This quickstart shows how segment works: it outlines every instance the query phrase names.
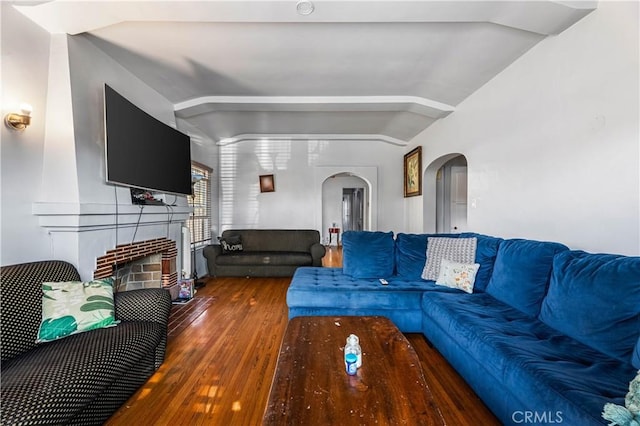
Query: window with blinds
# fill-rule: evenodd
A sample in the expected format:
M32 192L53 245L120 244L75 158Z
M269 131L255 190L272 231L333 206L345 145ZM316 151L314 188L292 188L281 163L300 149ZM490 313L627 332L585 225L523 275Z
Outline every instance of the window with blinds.
M192 196L188 197L189 205L193 208L193 212L188 222L188 226L190 230L191 242L197 246L202 245L210 244L211 240L211 177L212 169L206 166L196 162L192 162L192 179L197 180L193 185L193 192Z

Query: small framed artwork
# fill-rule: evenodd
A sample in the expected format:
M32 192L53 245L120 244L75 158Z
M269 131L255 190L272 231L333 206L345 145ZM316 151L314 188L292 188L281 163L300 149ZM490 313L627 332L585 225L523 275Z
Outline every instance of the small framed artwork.
M404 197L409 197L422 195L422 150L421 145L404 155Z
M268 175L261 175L259 176L260 186L260 192L274 192L275 190L274 176L275 175L272 174Z

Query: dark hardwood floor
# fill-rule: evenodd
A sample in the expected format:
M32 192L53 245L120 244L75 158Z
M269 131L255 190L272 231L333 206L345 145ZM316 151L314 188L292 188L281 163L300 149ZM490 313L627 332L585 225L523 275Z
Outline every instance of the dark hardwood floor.
M260 425L265 408L281 342L287 322L286 292L291 278L218 278L208 280L206 286L199 289L195 299L188 304L175 308L171 318L169 339L165 362L143 387L108 420L107 425L151 424L156 425ZM498 421L437 351L419 334L407 334L408 338L420 358L426 379L448 425L499 425ZM341 254L336 248L331 248L325 257L325 266L340 266Z

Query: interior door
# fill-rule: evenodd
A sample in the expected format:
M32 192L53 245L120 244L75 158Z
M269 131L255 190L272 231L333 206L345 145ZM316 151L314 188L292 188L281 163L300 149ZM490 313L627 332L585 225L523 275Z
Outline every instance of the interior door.
M450 232L457 233L467 231L467 166L451 166L451 173L450 200Z
M364 202L363 198L364 192L364 188L343 188L342 221L343 231L347 231L351 230L356 231L363 231L364 207Z

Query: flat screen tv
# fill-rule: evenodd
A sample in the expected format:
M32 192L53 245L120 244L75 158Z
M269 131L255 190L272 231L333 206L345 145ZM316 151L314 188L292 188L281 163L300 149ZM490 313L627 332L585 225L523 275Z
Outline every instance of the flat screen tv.
M105 108L106 158L106 182L137 188L173 194L190 195L192 191L191 182L191 170L190 137L152 117L105 84L104 96Z

